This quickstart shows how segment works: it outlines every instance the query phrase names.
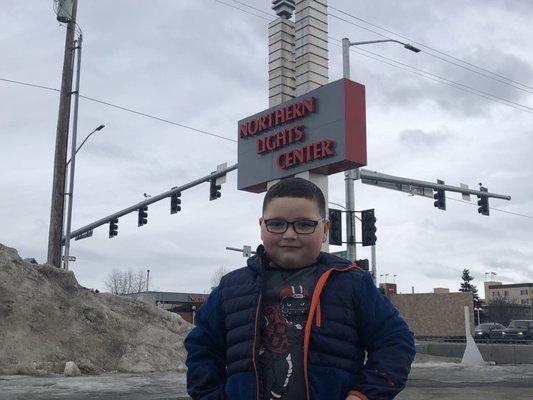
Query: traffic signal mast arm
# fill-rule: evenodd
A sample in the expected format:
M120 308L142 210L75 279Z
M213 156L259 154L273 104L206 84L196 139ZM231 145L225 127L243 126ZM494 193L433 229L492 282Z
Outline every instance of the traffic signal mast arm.
M433 190L441 190L477 196L481 198L496 198L506 200L511 200L511 196L498 194L466 188L440 184L432 182L417 180L389 175L374 171L364 169L360 169L359 172L363 183L378 186L433 198ZM178 192L182 192L205 182L211 182L211 180L221 177L238 168L238 163L226 168L219 169L215 172L181 186L173 188L166 192L149 198L141 202L71 232L71 237L77 237L85 234L88 238L93 229L106 224L113 220L138 210L142 207L152 204L169 197ZM431 193L426 193L424 189L430 189ZM62 243L63 245L66 237L62 237ZM416 193L417 189L422 191L422 193Z
M132 206L128 207L124 209L85 226L70 233L72 238L76 237L89 232L96 228L106 224L125 215L138 211L142 207L152 204L164 199L169 198L174 194L192 188L205 182L209 182L213 179L221 177L232 171L236 170L239 164L235 164L226 168L222 169L178 187L175 187L168 191L158 195L149 198ZM62 244L65 240L65 237L62 238Z
M387 188L428 197L433 198L433 191L441 190L469 195L482 196L489 198L496 198L506 200L511 200L511 196L487 192L479 190L474 190L467 188L453 186L431 182L399 177L385 174L379 172L360 169L360 176L363 183ZM431 193L426 194L423 189L431 189ZM421 189L422 189L422 193L417 193L417 189Z

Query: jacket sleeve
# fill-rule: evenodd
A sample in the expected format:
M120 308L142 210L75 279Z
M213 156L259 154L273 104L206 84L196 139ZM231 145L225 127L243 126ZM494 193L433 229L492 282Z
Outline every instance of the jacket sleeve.
M187 369L187 390L193 400L225 400L225 383L226 373L225 352L226 354L224 319L220 305L220 289L216 287L198 311L195 318L195 326L185 339L184 344L187 351L186 365Z
M374 283L370 274L366 273L362 279L357 303L358 323L360 335L367 353L367 361L357 376L356 385L350 393L357 395L364 400L391 400L404 389L415 354L414 336L398 311L383 294L379 292Z

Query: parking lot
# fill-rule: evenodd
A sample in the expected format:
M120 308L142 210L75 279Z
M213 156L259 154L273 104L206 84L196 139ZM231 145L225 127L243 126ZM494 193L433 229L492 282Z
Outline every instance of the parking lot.
M496 399L529 400L533 399L533 364L511 365L491 365L475 367L467 367L457 363L457 359L419 355L413 367L407 387L396 399L401 400L477 400ZM0 376L0 399L11 400L33 399L38 400L50 399L101 400L121 400L125 399L138 400L188 399L185 387L185 374L167 373L139 374L107 374L96 376L86 376L75 378L53 377Z

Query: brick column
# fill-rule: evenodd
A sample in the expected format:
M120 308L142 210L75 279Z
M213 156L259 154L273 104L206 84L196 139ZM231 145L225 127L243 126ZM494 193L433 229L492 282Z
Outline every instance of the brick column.
M295 81L294 47L294 22L282 16L269 24L269 108L277 105L294 97Z
M328 67L328 41L327 37L328 33L327 22L327 0L296 0L295 21L295 96L301 95L328 83L329 78Z

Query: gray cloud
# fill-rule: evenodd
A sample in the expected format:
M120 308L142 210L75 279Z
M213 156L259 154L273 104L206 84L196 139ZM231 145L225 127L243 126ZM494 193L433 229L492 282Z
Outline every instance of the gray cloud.
M437 146L441 143L445 141L450 140L452 136L449 132L445 131L431 132L426 132L420 129L411 129L407 130L404 130L399 133L399 140L400 144L407 146L427 148L433 148Z
M113 1L80 2L79 21L85 35L82 68L81 92L90 96L232 138L236 137L236 121L267 107L267 22L210 0L173 2ZM505 107L352 53L352 58L352 78L367 85L368 169L423 180L443 179L450 184L468 183L473 188L481 181L492 191L513 196L512 202L491 199L490 206L533 216L533 179L531 115ZM449 200L445 212L433 208L432 200L356 183L356 208L375 208L378 221L377 265L379 273L396 274L400 290L430 291L437 286L457 290L462 269L470 267L479 287L488 268L497 269L500 278L514 282L531 278L531 219L495 212L489 218L478 215L474 197L470 205ZM257 224L262 196L237 191L235 173L229 175L220 200L209 202L207 184L183 193L182 213L170 216L168 200L150 206L148 226L137 228L135 213L121 218L118 238L108 239L106 226L96 229L92 238L72 243L72 254L79 257L72 267L82 285L102 288L103 281L112 268L151 268L154 286L164 290L202 291L208 288L210 277L217 267L238 268L246 262L240 254L224 250L226 246L256 245L260 242ZM153 195L210 173L221 162L237 162L235 144L82 99L80 106L78 137L82 138L101 122L107 128L90 139L78 156L73 222L75 229L142 200L144 191ZM0 241L42 261L46 258L58 93L0 82L0 167L3 172L0 182ZM389 1L362 2L336 1L336 7L528 85L532 65L528 3L492 0L483 4L485 13L479 13L479 6L463 0L437 3L421 1L401 2L392 7ZM2 60L0 76L59 87L65 31L55 22L50 3L6 1L0 11ZM523 93L420 53L416 55L390 43L366 49L525 104L530 98ZM330 18L330 35L356 40L379 39L376 35ZM330 200L344 203L344 180L341 173L330 177ZM341 48L330 46L330 78L341 78ZM248 4L268 11L270 2L255 0ZM22 28L15 16L24 14L30 28ZM369 249L358 247L358 257L369 257Z

